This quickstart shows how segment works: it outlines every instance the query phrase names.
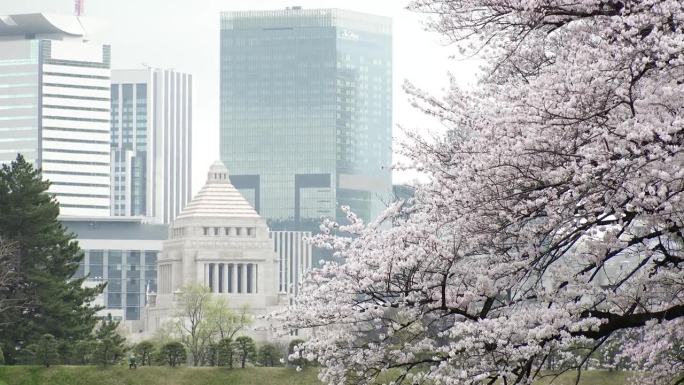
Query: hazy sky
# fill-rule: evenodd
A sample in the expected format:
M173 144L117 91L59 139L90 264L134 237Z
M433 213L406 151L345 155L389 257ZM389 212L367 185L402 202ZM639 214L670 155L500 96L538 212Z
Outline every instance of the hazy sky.
M401 135L396 125L423 130L440 130L439 124L428 119L410 106L401 86L405 79L438 95L448 84L447 71L453 73L464 87L473 83L478 62L448 59L456 51L456 47L447 45L438 34L424 31L425 15L408 12L405 8L410 0L85 0L85 16L97 19L102 23L101 29L90 36L92 40L112 44L112 68L141 68L143 63L154 67L171 68L192 74L194 78L193 113L193 193L203 185L208 166L219 157L218 140L219 110L219 21L220 11L282 9L288 6L299 5L305 8L341 8L387 16L393 19L394 78L393 113L395 138ZM44 12L73 14L74 0L0 0L0 14ZM395 173L394 182L403 182L416 177L410 173Z

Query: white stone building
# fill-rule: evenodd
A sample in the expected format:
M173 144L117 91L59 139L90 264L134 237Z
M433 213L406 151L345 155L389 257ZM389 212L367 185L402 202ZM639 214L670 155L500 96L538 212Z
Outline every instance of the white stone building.
M259 216L255 210L230 182L227 168L219 161L210 167L206 184L169 227L169 239L164 242L157 264L157 280L158 292L150 300L146 309L145 334L152 334L165 323L174 319L177 313L176 302L184 286L195 284L207 286L217 296L225 296L230 307L237 310L247 305L253 315L263 315L287 304L286 294L278 294L278 262L265 220ZM264 341L272 338L270 326L263 320L257 320L246 333L258 340Z

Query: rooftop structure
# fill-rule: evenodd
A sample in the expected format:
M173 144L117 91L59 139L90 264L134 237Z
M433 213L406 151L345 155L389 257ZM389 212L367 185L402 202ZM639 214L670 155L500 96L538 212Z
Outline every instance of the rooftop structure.
M0 15L0 40L13 39L20 37L28 39L48 39L53 40L72 39L74 38L81 39L86 36L86 31L80 19L74 16L48 14L44 13L33 13L31 14Z

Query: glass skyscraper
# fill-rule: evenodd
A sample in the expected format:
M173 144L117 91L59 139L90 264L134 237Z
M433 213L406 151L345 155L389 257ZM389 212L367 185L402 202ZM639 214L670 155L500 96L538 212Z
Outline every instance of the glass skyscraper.
M231 181L268 221L272 229L303 230L317 229L321 217L340 217L339 205L349 205L362 219L372 219L384 207L383 202L391 195L392 67L392 46L391 19L337 9L320 9L308 10L294 7L277 11L226 12L221 17L221 87L220 154L231 174Z

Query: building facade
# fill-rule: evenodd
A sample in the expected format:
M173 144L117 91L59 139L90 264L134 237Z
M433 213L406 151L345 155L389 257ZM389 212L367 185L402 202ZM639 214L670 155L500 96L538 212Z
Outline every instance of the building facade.
M191 197L192 95L192 75L162 69L145 68L134 70L113 70L111 92L111 184L112 216L143 216L150 217L161 223L170 223L180 212Z
M269 235L273 243L273 248L277 255L278 265L278 289L279 293L286 293L289 300L292 301L299 293L299 286L306 274L313 266L313 245L306 239L312 236L312 232L296 231L272 231Z
M339 206L348 205L363 219L373 218L383 207L383 198L391 196L392 66L392 46L391 19L336 9L304 9L294 7L277 11L228 12L221 16L220 157L231 171L231 180L275 230L295 230L316 231L321 217L342 218Z
M278 264L266 223L231 183L226 167L219 161L210 167L206 184L169 227L169 239L164 242L162 251L157 261L157 291L146 310L145 333L152 333L166 323L178 318L178 297L187 285L207 286L214 295L226 298L230 307L237 310L247 306L253 315L265 314L286 303L285 294L279 294L277 290L278 281L277 276ZM270 329L257 320L250 332L256 339L265 340L270 336Z
M18 153L42 169L44 178L52 182L49 192L56 194L62 216L108 216L110 211L110 46L85 42L85 31L76 17L52 16L41 14L0 16L0 163L7 163L15 159Z
M104 292L96 303L105 307L101 314L111 313L114 318L129 321L136 321L140 319L146 304L146 293L157 291L157 259L162 247L163 241L167 239L168 229L167 225L146 223L140 218L113 218L61 218L62 222L68 230L76 234L79 244L84 252L84 257L75 275L76 279L87 275L86 284L91 285L107 282Z

